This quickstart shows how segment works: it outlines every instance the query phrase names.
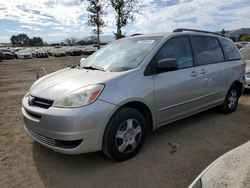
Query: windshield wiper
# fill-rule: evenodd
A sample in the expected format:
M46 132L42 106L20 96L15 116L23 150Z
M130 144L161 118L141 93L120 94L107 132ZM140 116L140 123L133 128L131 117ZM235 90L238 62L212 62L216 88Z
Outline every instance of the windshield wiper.
M84 67L80 67L82 68L90 70L96 70L105 71L105 69L101 67L87 66L82 66Z

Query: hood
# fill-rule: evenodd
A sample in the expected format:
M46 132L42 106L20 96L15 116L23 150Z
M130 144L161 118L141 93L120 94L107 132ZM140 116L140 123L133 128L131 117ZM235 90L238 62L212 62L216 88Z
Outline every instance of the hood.
M119 75L124 74L121 72L105 72L97 70L90 70L74 68L66 68L51 74L45 76L36 81L32 86L30 90L30 94L33 96L46 99L53 100L54 100L60 96L68 92L70 92L88 85L91 85L100 83L104 83L109 80Z

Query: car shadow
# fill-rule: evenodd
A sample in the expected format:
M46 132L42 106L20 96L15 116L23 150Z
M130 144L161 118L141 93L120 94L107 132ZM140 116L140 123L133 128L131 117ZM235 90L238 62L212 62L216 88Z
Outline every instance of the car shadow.
M149 135L145 142L144 146L137 156L127 161L117 163L107 158L100 152L77 155L66 155L54 152L36 143L33 144L33 158L39 175L45 186L46 187L187 187L201 171L213 161L221 155L237 146L238 146L249 140L250 136L249 130L250 121L240 123L236 121L236 124L232 121L235 117L247 114L247 110L249 106L240 105L239 110L231 115L226 115L218 113L213 109L198 114L170 124L162 127Z

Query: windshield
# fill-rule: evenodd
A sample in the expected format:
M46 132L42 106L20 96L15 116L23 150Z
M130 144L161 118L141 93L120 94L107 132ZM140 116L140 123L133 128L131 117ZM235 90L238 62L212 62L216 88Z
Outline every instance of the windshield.
M95 53L84 60L83 64L81 64L81 67L91 67L103 69L103 70L108 71L115 72L124 71L136 68L146 57L157 43L159 42L160 38L161 37L146 38L140 37L142 38L133 38L126 40L121 40L113 43L99 50Z

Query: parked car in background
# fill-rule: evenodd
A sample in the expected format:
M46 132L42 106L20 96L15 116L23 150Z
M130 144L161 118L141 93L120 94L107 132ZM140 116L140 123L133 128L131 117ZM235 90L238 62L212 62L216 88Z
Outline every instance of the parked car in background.
M236 47L231 40L211 32L186 29L178 29L171 33L144 35L139 35L118 40L102 48L92 55L82 60L80 64L64 69L43 77L34 83L22 101L22 110L26 131L33 139L43 145L56 151L68 154L75 154L98 151L102 150L106 156L119 161L127 160L137 154L142 146L147 133L156 129L168 123L175 121L214 107L219 107L223 113L228 114L236 110L239 98L244 88L245 78L245 63Z
M250 60L250 45L248 48L248 46L244 46L246 47L243 47L240 51L243 56L244 59L246 60Z
M84 48L82 53L84 54L82 55L90 55L97 51L99 49L97 47L89 46L88 46Z
M62 57L67 55L65 51L60 49L54 49L50 51L51 56L58 57Z
M42 51L38 51L36 55L37 58L48 58L49 56L47 52Z
M250 89L250 60L248 60L246 64L246 77L245 75L246 79L246 82L245 87L246 89Z
M32 52L25 50L18 50L20 51L16 52L17 58L20 59L32 59L33 57Z
M11 52L15 53L21 50L25 50L24 49L23 47L13 47L15 48L11 48Z
M246 82L245 87L246 89L250 89L250 45L247 45L243 47L240 51L243 57L246 61L246 76L245 74Z
M49 48L45 51L47 52L49 56L52 56L53 49L51 48Z
M45 50L41 49L37 48L39 49L32 50L34 51L32 53L33 57L40 58L48 58L49 56L47 52Z
M5 58L5 57L4 53L0 51L0 61L4 60Z
M245 188L250 187L250 162L249 164L250 158L250 140L248 142L228 152L220 157L207 167L194 181L188 188Z
M235 43L236 47L239 49L243 48L244 45L240 43Z
M236 42L243 45L243 46L247 46L246 45L250 44L250 42L244 41L246 42L242 41L243 42Z
M13 59L17 58L16 54L12 52L8 49L0 49L1 52L5 55L5 59L9 60L7 59Z
M250 43L249 43L245 45L244 44L243 48L250 48Z
M70 56L78 56L82 55L82 50L80 49L75 48L71 48L67 50L66 49L66 54Z

